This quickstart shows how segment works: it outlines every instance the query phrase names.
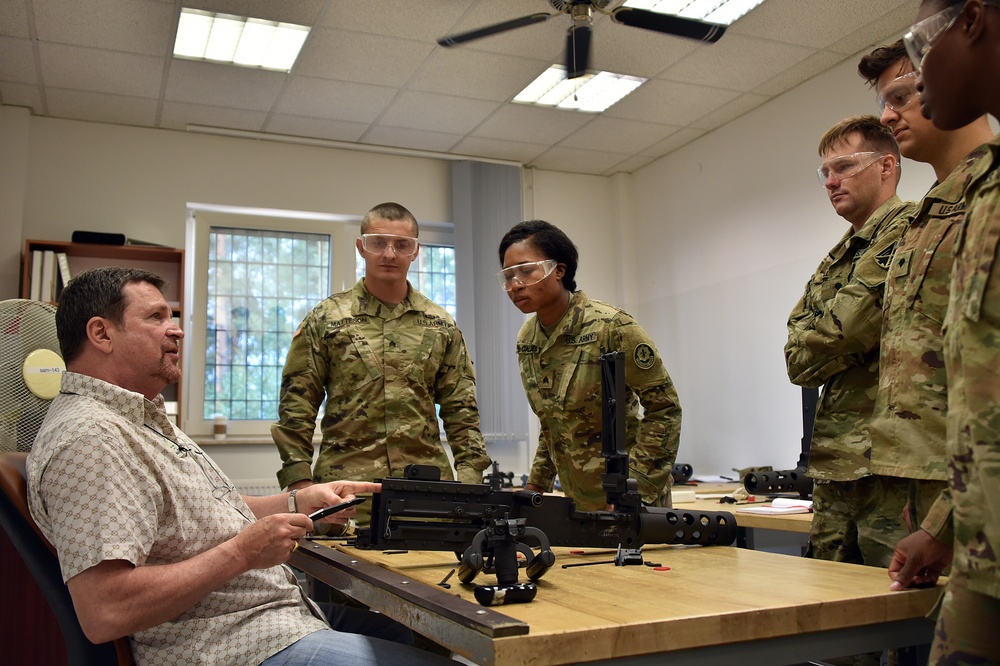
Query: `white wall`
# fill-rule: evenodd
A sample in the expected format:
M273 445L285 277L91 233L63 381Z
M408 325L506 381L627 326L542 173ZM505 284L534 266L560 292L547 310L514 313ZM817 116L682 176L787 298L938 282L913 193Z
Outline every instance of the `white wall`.
M696 473L724 474L731 468L760 464L782 469L794 467L800 451L801 425L800 390L787 381L784 365L785 322L815 267L849 225L836 215L816 177L818 141L828 128L846 116L875 111L874 95L856 73L857 56L634 174L631 183L635 214L632 262L621 269L637 271L635 292L630 292L624 304L654 336L677 386L684 413L679 461L692 463ZM935 179L930 167L904 160L901 197L918 200Z

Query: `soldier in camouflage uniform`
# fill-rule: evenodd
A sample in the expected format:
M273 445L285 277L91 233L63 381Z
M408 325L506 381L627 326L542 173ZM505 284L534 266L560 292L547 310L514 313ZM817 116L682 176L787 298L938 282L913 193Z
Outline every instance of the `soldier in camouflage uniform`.
M869 465L870 441L866 431L878 384L879 345L885 277L898 237L913 210L913 203L902 202L895 193L899 177L899 152L890 132L873 115L848 118L828 130L818 149L824 160L818 173L838 214L852 226L821 263L790 316L785 354L789 378L797 385L824 388L817 411L811 445L808 475L814 479L814 513L809 542L810 557L888 567L894 544L905 534L899 517L906 500L906 484L890 478L872 475Z
M305 317L291 344L283 372L278 421L270 429L284 464L277 474L280 486L295 489L317 482L343 478L365 480L400 475L408 463L438 465L443 479L455 478L440 438L436 403L454 456L458 480L468 483L482 483L482 472L490 463L479 427L474 370L463 337L451 315L412 287L406 278L408 267L419 251L417 222L410 212L398 204L388 203L374 207L363 219L357 249L366 262L366 276L350 290L330 296ZM325 397L326 407L322 423L322 442L315 465L312 439L318 410ZM364 524L370 515L367 503L358 506L358 522Z
M625 383L627 388L626 425L630 475L637 480L644 503L670 507L671 474L679 444L681 412L675 388L650 337L627 313L610 305L589 299L582 291L576 291L577 248L561 230L543 220L518 223L502 239L498 253L503 270L497 277L521 312L537 314L523 325L518 336L517 350L522 380L530 404L540 421L539 442L526 487L541 492L551 491L557 475L564 492L583 510L600 510L608 507L600 475L606 470L602 450L601 369L599 358L602 351L622 351L625 356ZM637 415L640 403L644 411L643 419Z
M993 136L986 116L952 132L939 129L921 115L916 74L901 40L875 50L860 61L859 72L877 91L882 123L898 134L901 155L931 164L938 179L919 205L913 221L903 230L887 280L881 346L879 391L870 425L872 471L878 474L908 479L907 529L917 529L947 485L948 474L945 450L945 423L948 395L943 349L943 324L948 302L955 239L965 219L964 194L967 179L963 169L956 169L961 159ZM930 531L936 538L951 542L950 521L941 519Z
M954 556L954 562L934 635L930 664L1000 664L1000 562L1000 323L1000 137L995 137L981 150L972 154L958 166L965 187L966 223L957 233L949 304L945 320L944 356L948 382L947 447L950 488L931 509L932 514L952 509L954 532L953 549L921 529L899 543L890 568L894 589L934 582ZM915 66L922 67L924 113L941 129L952 130L964 126L986 113L1000 113L1000 8L992 0L923 0L916 23L906 37Z

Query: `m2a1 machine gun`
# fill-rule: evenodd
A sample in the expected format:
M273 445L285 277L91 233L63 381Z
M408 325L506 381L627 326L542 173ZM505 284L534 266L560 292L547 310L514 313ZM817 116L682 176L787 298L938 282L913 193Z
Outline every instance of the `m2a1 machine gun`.
M403 478L382 478L381 492L374 494L370 527L359 529L355 545L361 549L454 551L460 558L457 579L469 585L483 569L497 576L497 584L476 586L473 594L482 606L531 601L537 593L536 582L556 563L551 545L619 549L615 564L642 564L642 544L728 545L734 542L738 527L732 514L725 512L695 512L642 505L636 481L628 477L628 452L625 446L625 392L623 356L622 352L602 353L602 454L606 460L606 473L602 475L602 485L613 511L579 511L571 498L523 490L502 489L499 473L488 484L467 484L442 480L437 467L414 465L406 467ZM518 553L524 555L528 582L518 582Z

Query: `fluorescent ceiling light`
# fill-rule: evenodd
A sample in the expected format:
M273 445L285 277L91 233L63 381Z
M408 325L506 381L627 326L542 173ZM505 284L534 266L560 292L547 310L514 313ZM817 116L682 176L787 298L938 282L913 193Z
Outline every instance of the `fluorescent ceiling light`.
M765 0L628 0L622 5L629 7L700 20L728 26L757 6Z
M243 66L283 71L290 71L310 30L307 26L278 22L191 9L182 8L173 53L175 57L230 63Z
M643 78L601 71L570 79L566 79L566 68L560 65L553 65L532 82L513 99L513 102L594 113L601 113L648 80Z

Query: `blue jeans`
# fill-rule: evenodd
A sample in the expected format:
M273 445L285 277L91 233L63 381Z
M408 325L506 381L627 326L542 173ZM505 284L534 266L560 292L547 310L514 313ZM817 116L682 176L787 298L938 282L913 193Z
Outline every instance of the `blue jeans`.
M428 666L457 665L454 661L407 645L359 634L341 632L332 629L318 631L308 635L262 662L259 666L355 666L361 664L375 664L393 666L404 664L408 666Z
M332 629L318 631L308 635L262 662L259 666L326 666L366 664L386 664L394 666L405 663L409 666L437 666L457 663L443 657L413 647L413 634L407 627L381 614L341 604L321 602L317 604L326 615Z

